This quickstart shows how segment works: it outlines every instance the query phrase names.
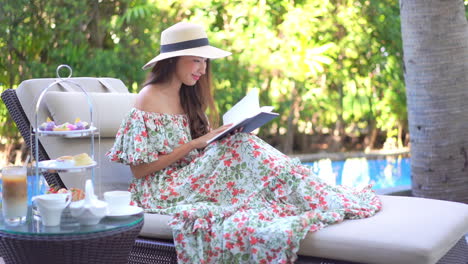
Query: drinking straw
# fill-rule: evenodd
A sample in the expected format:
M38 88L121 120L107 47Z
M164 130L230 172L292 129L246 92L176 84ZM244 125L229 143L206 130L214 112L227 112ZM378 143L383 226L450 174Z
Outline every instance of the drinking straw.
M23 168L26 168L28 163L29 163L30 157L30 156L29 154L26 158L24 165L23 163Z

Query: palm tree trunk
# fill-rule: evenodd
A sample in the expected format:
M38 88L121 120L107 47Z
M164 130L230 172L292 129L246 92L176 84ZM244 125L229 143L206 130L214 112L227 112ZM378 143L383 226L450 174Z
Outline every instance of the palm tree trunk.
M408 115L411 149L412 187L413 195L423 197L456 201L468 203L468 50L468 27L463 0L400 0L401 21L403 44Z

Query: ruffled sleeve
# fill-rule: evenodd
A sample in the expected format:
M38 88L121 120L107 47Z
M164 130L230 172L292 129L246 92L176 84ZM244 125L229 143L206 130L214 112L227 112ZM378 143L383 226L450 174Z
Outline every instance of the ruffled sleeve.
M111 161L118 162L129 165L135 165L152 162L158 160L159 155L163 155L172 152L167 136L170 135L170 131L167 131L168 127L164 123L164 116L150 115L146 112L133 108L124 119L116 135L116 138L113 146L106 154Z

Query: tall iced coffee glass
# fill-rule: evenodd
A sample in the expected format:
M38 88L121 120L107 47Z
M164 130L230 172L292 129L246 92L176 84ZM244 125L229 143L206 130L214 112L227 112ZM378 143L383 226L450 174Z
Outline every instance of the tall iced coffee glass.
M20 166L7 166L2 169L2 195L3 199L2 206L3 217L6 224L17 225L25 222L27 213L27 168Z

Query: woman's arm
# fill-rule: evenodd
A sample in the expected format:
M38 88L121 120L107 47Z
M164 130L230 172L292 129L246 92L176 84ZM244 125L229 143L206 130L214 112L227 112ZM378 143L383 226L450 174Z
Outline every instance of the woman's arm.
M137 165L130 165L131 170L135 178L141 178L154 172L160 171L175 162L187 155L191 151L196 148L195 147L194 143L195 142L191 141L178 147L174 149L171 153L164 155L160 155L158 159L154 162L141 164Z
M193 140L180 146L175 148L171 153L164 155L160 155L158 159L154 162L141 164L137 165L130 165L131 170L135 178L139 179L154 172L160 171L175 162L187 155L191 151L194 149L198 149L203 148L207 145L207 141L219 133L220 133L226 129L231 125L229 124L218 128L210 132L203 136Z

